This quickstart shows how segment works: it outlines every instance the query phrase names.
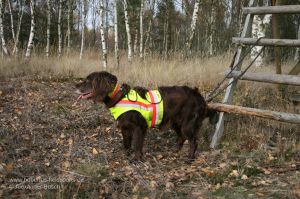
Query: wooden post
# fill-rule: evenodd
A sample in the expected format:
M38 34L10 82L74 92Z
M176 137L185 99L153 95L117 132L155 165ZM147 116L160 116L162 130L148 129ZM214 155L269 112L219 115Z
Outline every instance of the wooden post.
M224 121L225 117L224 113L221 113L219 117L219 120L216 126L216 129L212 139L212 141L210 145L211 148L215 148L217 146L218 142L224 131ZM229 80L229 84L231 84L226 90L225 96L222 102L226 104L231 103L234 91L236 84L237 83L232 81L234 81L234 77ZM245 24L242 32L241 37L244 38L250 35L251 31L252 23L253 19L253 15L249 14L246 17ZM242 53L243 47L239 47L236 57L235 56L234 66L240 62ZM249 8L250 7L254 6L254 0L250 0L249 4ZM236 70L240 70L241 68L241 64L243 63L240 63Z

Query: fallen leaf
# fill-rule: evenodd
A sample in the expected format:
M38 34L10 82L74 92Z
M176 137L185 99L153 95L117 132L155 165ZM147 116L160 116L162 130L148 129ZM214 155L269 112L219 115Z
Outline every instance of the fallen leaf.
M242 175L241 179L243 180L247 180L248 178L248 176L246 175Z
M294 188L293 192L296 197L296 198L300 198L300 186L297 186L299 187Z
M225 163L220 163L219 166L221 168L223 168L227 166L227 164Z
M12 172L14 165L13 163L8 163L6 166L6 171L8 172Z
M139 185L137 184L133 187L132 191L133 193L137 193L139 190Z
M238 177L239 175L237 170L232 170L232 171L229 175L229 177Z
M150 186L152 190L155 190L157 187L158 186L156 181L152 180L150 183Z
M157 160L161 160L163 157L164 156L160 154L156 156Z
M215 176L215 172L208 167L200 169L208 176L211 177Z
M92 154L94 155L98 155L99 153L94 147L92 150Z
M170 191L174 188L174 184L171 182L167 182L166 185L166 191L168 192L172 192Z
M63 161L63 167L65 168L69 168L70 166L70 162L69 161L65 161L64 163Z

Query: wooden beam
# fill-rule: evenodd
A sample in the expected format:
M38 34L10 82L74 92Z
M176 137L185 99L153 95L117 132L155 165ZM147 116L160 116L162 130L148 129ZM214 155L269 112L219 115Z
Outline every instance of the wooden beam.
M258 109L239 106L226 104L216 103L212 103L208 104L208 107L214 110L216 110L220 112L232 113L237 114L247 115L254 116L267 119L275 120L281 122L285 122L289 123L300 124L300 115L298 114L280 112L265 110Z
M289 85L300 86L300 76L292 75L275 74L265 73L253 73L247 72L241 77L240 78L241 80L245 80L261 82L269 83L284 84ZM228 74L228 78L237 77L243 72L239 71L232 71L229 75L227 70L226 75Z
M243 13L246 14L296 14L300 13L300 5L284 5L280 6L271 6L253 7L244 7L243 9Z
M300 40L284 39L262 39L257 42L258 39L256 38L245 38L233 37L232 40L233 43L247 45L265 46L274 46L291 47L300 47Z

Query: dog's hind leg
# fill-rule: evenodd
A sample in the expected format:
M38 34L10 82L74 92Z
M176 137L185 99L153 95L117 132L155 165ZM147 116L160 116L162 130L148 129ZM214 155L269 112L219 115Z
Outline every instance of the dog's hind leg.
M172 129L176 132L177 136L176 143L177 143L176 148L176 152L179 152L181 150L186 139L184 137L181 131L181 127L178 124L174 123L172 125Z
M130 131L126 130L122 130L123 141L123 145L125 150L126 155L130 155L131 146L132 140L132 133Z
M135 127L133 130L132 134L133 138L133 146L135 154L135 155L134 159L139 161L142 160L143 153L142 151L143 147L144 139L146 133L146 129L147 128L143 129L140 127Z
M195 118L189 121L185 121L181 129L184 136L188 139L189 143L189 148L188 157L189 161L191 161L195 159L195 154L197 147L197 130L199 129L200 125L196 123L197 119Z

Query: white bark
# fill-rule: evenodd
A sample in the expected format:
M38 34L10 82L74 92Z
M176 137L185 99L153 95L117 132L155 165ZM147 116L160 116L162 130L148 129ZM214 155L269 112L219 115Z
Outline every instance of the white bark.
M18 54L18 48L19 38L21 27L23 16L24 11L24 7L22 1L23 0L19 0L18 2L19 10L19 14L18 14L19 16L18 25L16 34L14 46L13 50L13 54L17 56Z
M31 56L31 52L33 48L34 43L33 41L35 33L35 0L30 0L31 19L31 26L29 38L27 48L25 55L25 56L27 59Z
M15 34L14 23L12 9L11 1L9 0L8 0L8 4L9 12L11 23L11 27L12 37L15 44L16 41Z
M114 34L115 50L115 57L117 65L118 68L119 66L120 59L119 56L119 46L118 42L119 44L118 33L118 19L117 4L117 0L114 0Z
M62 54L62 37L61 26L62 10L62 0L59 0L58 16L58 58L60 58Z
M213 42L214 26L215 17L214 14L214 6L212 3L211 7L212 6L211 10L210 19L210 25L209 40L209 55L212 56L214 52L213 51Z
M83 55L84 48L85 38L85 4L84 6L85 2L86 1L82 1L81 10L81 46L80 55L80 59L82 59Z
M0 35L1 39L2 49L5 55L9 55L9 53L7 49L5 40L4 36L3 21L3 2L4 1L0 0Z
M187 45L187 49L190 50L191 50L193 38L194 38L195 30L198 17L199 9L200 0L196 0L195 2L193 14L192 19L189 38Z
M142 60L143 56L143 47L144 49L143 45L144 41L142 40L144 39L143 34L143 23L144 7L144 0L141 0L140 16L140 57Z
M106 68L107 66L107 52L105 36L104 27L104 3L103 1L105 0L100 0L100 33L101 37L102 51L102 57L103 67Z
M46 52L46 56L49 57L50 43L50 35L51 19L51 3L50 1L52 0L47 0L47 37Z
M266 31L266 27L269 23L270 24L271 19L271 15L270 14L266 15L262 18L260 17L262 16L256 15L254 16L252 26L252 37L255 38L265 37ZM251 53L251 59L253 60L261 50L264 47L260 46L256 46L252 48ZM262 65L263 61L263 54L262 54L256 59L255 64L255 66L259 67Z
M127 36L127 40L128 52L128 61L131 62L132 60L132 41L131 36L129 23L128 8L127 0L124 0L124 8L125 20L125 24Z

